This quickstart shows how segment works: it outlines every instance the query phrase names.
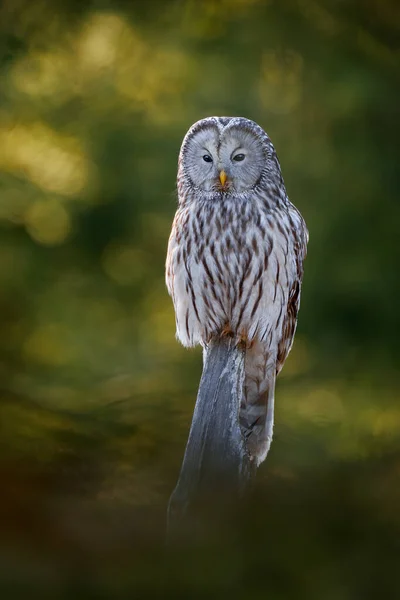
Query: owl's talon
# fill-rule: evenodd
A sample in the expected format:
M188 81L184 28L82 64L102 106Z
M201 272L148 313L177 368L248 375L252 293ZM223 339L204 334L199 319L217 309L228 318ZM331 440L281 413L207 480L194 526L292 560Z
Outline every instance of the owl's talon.
M247 350L251 348L253 344L253 340L249 339L246 334L240 334L239 336L238 334L236 345L237 343L237 347L243 350Z
M233 332L229 325L225 325L222 330L220 335L222 336L220 337L227 337L231 338L234 337L234 333Z

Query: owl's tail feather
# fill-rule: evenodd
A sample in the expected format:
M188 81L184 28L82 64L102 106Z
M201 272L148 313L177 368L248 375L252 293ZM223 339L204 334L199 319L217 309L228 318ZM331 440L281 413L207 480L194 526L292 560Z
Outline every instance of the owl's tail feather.
M266 459L272 440L274 417L274 401L276 370L275 361L268 361L268 356L260 344L246 351L245 368L244 398L240 410L239 418L243 434L246 440L248 451L255 459L258 465Z

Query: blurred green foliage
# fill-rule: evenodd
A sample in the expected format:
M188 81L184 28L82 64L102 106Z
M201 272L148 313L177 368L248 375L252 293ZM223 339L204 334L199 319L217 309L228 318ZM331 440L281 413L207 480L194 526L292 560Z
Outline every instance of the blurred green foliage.
M400 12L397 0L286 0L186 0L112 1L4 0L0 7L0 367L1 379L0 424L1 517L0 570L2 597L78 598L173 597L222 597L336 599L399 597L400 588L394 573L399 552L400 453L399 358L399 147L396 126L399 120ZM296 343L278 384L275 441L248 504L221 521L212 551L195 548L164 560L163 537L166 503L179 471L201 369L200 351L185 352L175 340L173 308L164 288L163 265L174 210L176 162L181 139L192 122L211 114L244 115L265 126L278 151L289 196L305 217L311 234Z

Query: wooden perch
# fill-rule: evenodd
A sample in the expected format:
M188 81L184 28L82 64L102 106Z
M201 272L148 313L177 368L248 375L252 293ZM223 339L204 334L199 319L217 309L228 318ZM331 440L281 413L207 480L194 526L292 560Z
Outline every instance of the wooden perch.
M235 345L231 339L224 337L211 342L204 354L204 365L188 441L178 482L171 496L168 511L168 535L170 539L188 528L193 530L193 525L200 513L204 513L204 506L212 507L223 499L239 497L248 484L256 470L255 463L247 452L244 438L239 423L239 412L243 391L245 350Z

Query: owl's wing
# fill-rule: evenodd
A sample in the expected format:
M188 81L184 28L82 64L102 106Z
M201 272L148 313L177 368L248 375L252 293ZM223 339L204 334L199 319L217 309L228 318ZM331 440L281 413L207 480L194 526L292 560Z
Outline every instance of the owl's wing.
M274 415L274 402L275 380L283 366L292 345L296 328L300 297L301 279L296 279L290 289L286 312L283 323L281 338L278 345L276 364L268 361L270 347L265 343L256 342L247 352L246 357L245 402L241 405L240 416L240 423L246 439L248 449L252 455L256 457L258 465L264 460L269 450L272 438Z
M240 416L240 421L250 454L256 457L258 465L264 460L269 450L272 438L274 414L274 395L276 375L280 372L292 346L297 323L297 317L300 304L300 296L303 271L303 264L306 254L308 238L308 233L304 220L296 208L292 207L288 215L289 219L291 236L291 245L294 256L292 275L292 280L287 282L286 307L282 305L284 314L281 334L276 355L271 358L270 345L267 341L260 341L253 343L252 347L246 351L245 384L245 402L241 405Z
M291 349L297 325L297 318L300 305L300 297L303 274L303 263L307 253L307 245L309 236L305 222L299 212L293 207L296 216L300 221L300 226L297 231L296 240L294 245L296 253L296 277L291 286L289 293L287 307L282 328L282 335L278 347L276 369L276 373L279 374Z
M278 375L283 366L292 346L297 324L297 318L300 300L300 285L299 281L295 281L289 293L289 297L286 314L284 318L282 329L282 336L278 345L278 349L276 367L276 372Z

